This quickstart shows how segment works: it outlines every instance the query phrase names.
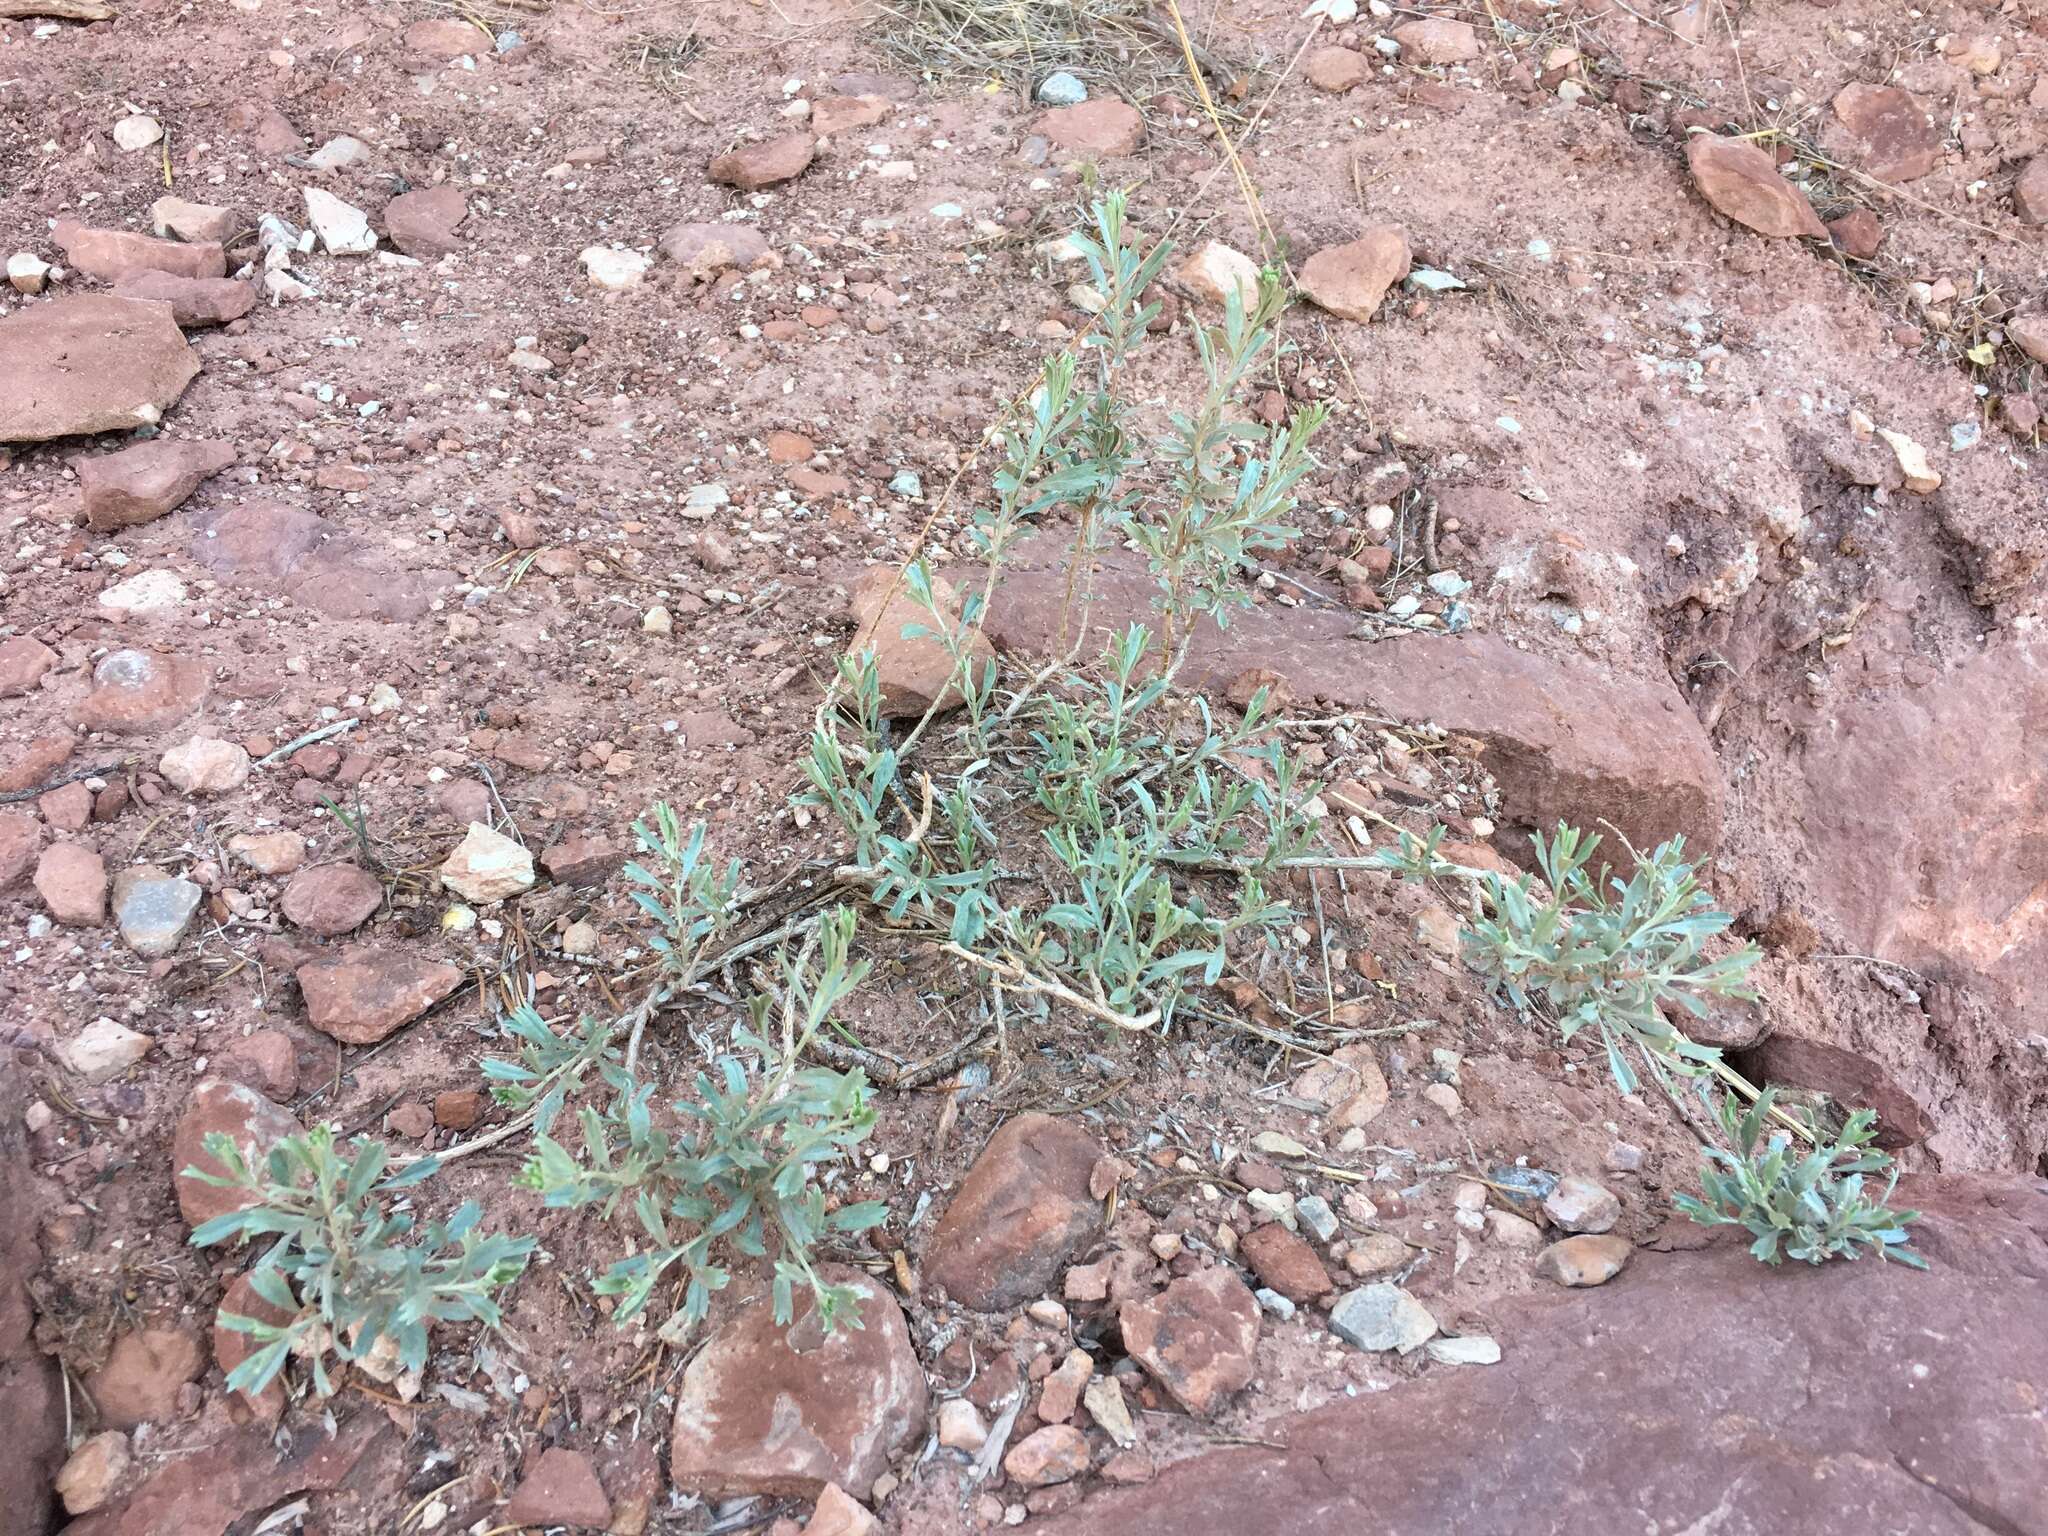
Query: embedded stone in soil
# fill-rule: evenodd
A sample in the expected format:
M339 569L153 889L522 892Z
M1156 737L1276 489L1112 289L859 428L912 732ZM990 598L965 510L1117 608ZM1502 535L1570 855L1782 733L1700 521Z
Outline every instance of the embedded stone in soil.
M850 1285L859 1299L862 1327L823 1334L807 1297L799 1297L795 1324L778 1325L765 1298L742 1309L706 1342L679 1382L671 1449L671 1479L676 1490L718 1499L753 1494L816 1498L826 1484L836 1484L862 1499L898 1451L923 1432L927 1390L923 1369L911 1345L902 1311L887 1290L864 1273L825 1265L820 1270L828 1283Z
M1006 1310L1048 1292L1059 1271L1100 1228L1102 1203L1090 1193L1091 1174L1103 1154L1099 1143L1069 1119L1029 1113L1010 1120L995 1134L968 1174L931 1235L921 1263L925 1277L965 1306L982 1311Z
M200 371L200 361L186 343L167 306L99 295L74 295L25 308L0 319L0 373L9 383L0 393L0 443L38 441L69 436L129 430L156 423Z

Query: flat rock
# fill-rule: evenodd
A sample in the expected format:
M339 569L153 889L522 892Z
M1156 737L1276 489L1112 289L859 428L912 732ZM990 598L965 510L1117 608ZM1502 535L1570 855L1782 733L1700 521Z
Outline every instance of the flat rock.
M471 822L465 836L439 868L441 885L472 902L489 903L508 899L530 889L535 881L533 855L528 848L483 823Z
M467 199L459 188L447 183L402 194L386 204L382 215L388 240L400 253L424 260L433 260L458 250L462 243L455 232L468 212Z
M1304 74L1311 84L1322 90L1341 93L1362 84L1370 75L1372 66L1366 56L1354 49L1337 46L1324 46L1311 50L1304 62Z
M736 1313L692 1359L676 1389L677 1405L671 1444L671 1481L675 1491L717 1499L758 1494L815 1499L831 1483L864 1500L893 1457L925 1432L926 1379L896 1301L880 1283L858 1271L822 1266L827 1283L850 1285L857 1294L862 1326L823 1335L806 1296L798 1301L798 1319L792 1327L777 1326L765 1298Z
M1941 161L1942 136L1927 108L1913 95L1900 87L1851 82L1835 95L1832 105L1837 130L1827 136L1831 153L1865 174L1883 182L1904 183L1926 175Z
M1472 24L1455 20L1437 18L1411 21L1394 28L1391 35L1400 46L1403 59L1431 65L1443 66L1477 59L1481 51L1477 34Z
M1772 157L1750 142L1697 133L1687 145L1687 163L1696 184L1707 201L1726 216L1762 235L1781 238L1800 237L1825 239L1828 233L1815 214L1806 194L1781 176Z
M247 782L251 768L249 754L240 744L212 738L196 737L170 749L159 759L158 770L173 787L188 795L209 796L229 792Z
M1779 1032L1739 1056L1740 1068L1756 1081L1824 1093L1845 1109L1870 1108L1878 1115L1876 1145L1895 1151L1924 1141L1936 1128L1936 1121L1881 1063L1864 1052L1793 1033Z
M286 918L301 930L322 937L335 937L355 931L382 906L385 893L381 880L354 864L329 864L301 870L288 883L280 904Z
M1260 1322L1258 1301L1232 1271L1213 1265L1176 1279L1158 1296L1123 1302L1117 1316L1126 1353L1140 1364L1184 1410L1197 1417L1208 1417L1253 1379Z
M426 615L434 598L456 579L453 572L439 569L393 570L375 547L314 514L274 503L253 502L206 512L194 518L190 555L211 575L230 587L285 595L330 618L408 622Z
M934 616L911 597L891 565L871 568L850 594L848 607L856 626L848 645L849 656L867 648L874 651L881 687L882 712L889 718L920 717L939 700L943 709L956 708L962 699L954 679L954 664L944 645L932 635L906 637L903 630L914 625L934 628ZM949 622L957 622L961 601L951 584L936 575L932 579L932 595ZM977 662L994 654L986 636L977 630L970 647Z
M624 850L606 838L581 834L574 834L544 849L539 860L552 879L560 883L580 887L599 883L622 865L625 859Z
M103 613L112 618L144 618L173 612L186 603L189 593L184 581L172 570L160 568L141 572L104 590L98 595L97 604Z
M1020 1486L1028 1488L1046 1487L1069 1481L1088 1472L1091 1460L1087 1439L1080 1430L1064 1423L1044 1425L1013 1445L1002 1461L1005 1474Z
M263 1299L246 1273L236 1278L225 1290L216 1317L223 1314L250 1318L279 1328L291 1322L296 1315ZM225 1377L263 1346L247 1333L225 1327L217 1319L210 1334L214 1359ZM286 1399L283 1378L271 1381L261 1392L251 1396L246 1391L238 1394L255 1413L272 1422L282 1414Z
M29 636L18 635L0 642L0 698L11 698L27 694L35 690L59 657L56 651Z
M1405 277L1412 263L1411 247L1404 227L1386 223L1370 228L1355 241L1318 250L1302 266L1298 280L1302 293L1321 308L1338 317L1357 322L1371 321L1388 289Z
M89 1084L97 1085L111 1080L148 1055L154 1044L152 1037L130 1029L103 1015L92 1021L59 1047L59 1053L65 1065Z
M1144 117L1132 105L1113 98L1101 98L1047 112L1038 117L1035 130L1058 148L1077 155L1119 157L1133 154L1144 140Z
M194 1086L175 1130L171 1152L171 1170L180 1211L187 1224L193 1227L255 1203L255 1197L239 1190L217 1187L185 1172L195 1167L210 1175L226 1177L228 1170L206 1151L206 1136L216 1133L228 1136L251 1166L258 1166L278 1142L301 1131L300 1125L289 1112L248 1085L209 1078Z
M612 1508L588 1454L556 1445L543 1451L520 1479L517 1488L502 1512L502 1522L521 1527L585 1526L601 1530L612 1524Z
M670 227L659 239L659 250L700 282L707 281L726 269L749 270L768 255L767 239L752 225L717 222L687 222Z
M29 442L154 425L201 369L167 305L99 295L75 295L21 309L0 320L0 375L10 382L0 393L0 442Z
M1199 301L1223 306L1233 294L1247 312L1257 303L1260 278L1259 266L1242 253L1218 241L1209 240L1193 251L1177 270L1176 276Z
M188 499L203 481L235 462L234 447L221 441L168 440L159 438L134 444L111 453L73 458L72 465L78 476L89 527L102 531L143 524L168 514Z
M1771 1269L1748 1258L1736 1233L1699 1254L1640 1254L1625 1284L1593 1292L1546 1289L1497 1304L1491 1333L1512 1343L1505 1360L1487 1369L1434 1372L1260 1428L1261 1437L1286 1447L1219 1448L1173 1464L1142 1489L1113 1491L1033 1527L1042 1536L1182 1536L1195 1531L1250 1536L1298 1536L1305 1532L1485 1532L1487 1536L1577 1536L1590 1531L1713 1531L1725 1535L1862 1529L1911 1536L2038 1531L2048 1460L2030 1384L2048 1380L2048 1185L2035 1178L1965 1177L1904 1181L1901 1202L1928 1211L1915 1236L1934 1264L1930 1274L1870 1261ZM1798 1390L1787 1391L1787 1361L1797 1361Z
M87 729L120 734L146 733L173 725L193 714L207 698L208 688L205 665L189 659L126 648L106 655L93 669L93 688L78 707L76 719Z
M1330 1311L1330 1329L1357 1348L1410 1354L1438 1333L1437 1320L1422 1303L1399 1286L1378 1281L1346 1293Z
M205 893L198 884L145 864L122 870L113 881L113 914L122 938L135 953L151 960L172 954L187 931Z
M962 1305L981 1311L1007 1310L1048 1292L1056 1276L1100 1227L1103 1203L1090 1194L1090 1177L1104 1150L1095 1139L1067 1118L1028 1113L1010 1120L989 1140L931 1235L921 1263L925 1277Z
M65 253L68 263L86 276L113 283L145 271L159 271L182 277L219 279L225 276L225 254L219 242L188 243L159 239L134 232L87 227L74 219L58 219L51 236Z
M716 157L710 162L708 173L713 181L752 191L793 179L804 172L815 154L816 140L809 131L796 130L761 143L749 144Z
M1707 733L1666 678L1632 678L1595 662L1547 657L1491 635L1417 636L1392 645L1357 641L1355 618L1345 610L1256 608L1233 617L1227 633L1206 622L1197 626L1181 676L1183 684L1219 693L1247 668L1265 668L1287 679L1297 699L1347 709L1372 707L1410 722L1429 721L1482 742L1481 764L1498 779L1509 825L1550 831L1560 819L1587 829L1609 820L1640 849L1682 833L1695 859L1719 847L1725 786ZM1041 657L1058 649L1069 539L1032 539L1014 550L992 605L988 630L1000 650ZM1087 647L1098 651L1110 631L1151 614L1156 589L1140 560L1117 552L1098 562ZM1600 854L1625 869L1628 856L1610 834Z
M36 817L25 812L0 810L0 892L7 891L23 879L34 866L42 848L43 827Z
M74 842L58 842L43 850L35 871L34 885L52 919L68 926L98 926L106 917L107 875L103 858L89 846Z
M848 96L828 95L814 99L811 104L810 131L822 138L881 123L893 109L893 104L887 97L876 95Z
M193 278L152 270L126 277L115 285L114 292L117 297L168 304L178 327L197 328L226 324L245 315L254 307L257 295L254 283L230 278Z
M407 27L404 36L406 46L416 52L432 58L448 60L466 56L487 55L493 53L493 40L486 32L471 23L452 17L439 17L418 21Z
M301 190L308 221L328 254L338 256L368 254L376 248L377 240L364 211L320 187L308 186Z
M1613 1227L1621 1214L1621 1203L1613 1193L1595 1181L1580 1175L1568 1174L1559 1178L1542 1200L1542 1212L1558 1228L1570 1233L1605 1233Z
M1335 1288L1315 1250L1295 1232L1277 1221L1255 1227L1239 1240L1239 1253L1266 1286L1297 1304L1304 1304Z
M229 853L258 873L268 875L286 874L298 868L305 856L306 842L300 834L286 830L268 832L236 834L227 844Z
M1612 1234L1581 1234L1553 1243L1543 1250L1536 1263L1536 1274L1568 1288L1583 1288L1604 1285L1626 1266L1634 1250L1628 1239Z
M41 733L18 746L0 751L0 793L9 793L38 788L47 782L70 758L77 744L67 731Z
M205 1360L198 1339L183 1329L155 1325L117 1337L105 1363L87 1378L87 1388L104 1424L125 1431L145 1422L168 1422L176 1417L179 1390L198 1376Z
M155 235L193 243L224 243L243 226L240 217L230 208L193 202L170 195L155 199L150 208L152 230Z
M317 960L299 966L296 973L306 1004L309 1024L348 1045L376 1044L453 992L464 978L461 969L400 952L358 948L335 960Z

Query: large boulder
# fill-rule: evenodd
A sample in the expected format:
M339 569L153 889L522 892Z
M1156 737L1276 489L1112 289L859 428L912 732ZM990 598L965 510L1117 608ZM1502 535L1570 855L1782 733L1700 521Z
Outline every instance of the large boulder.
M1763 1536L1791 1530L1888 1532L1888 1536L2038 1536L2048 1529L2048 1444L2039 1421L2048 1368L2048 1181L1970 1178L1910 1181L1901 1198L1928 1211L1917 1240L1934 1267L1927 1274L1873 1261L1771 1269L1748 1257L1738 1237L1693 1254L1641 1253L1624 1273L1597 1290L1550 1289L1501 1306L1492 1328L1506 1356L1490 1369L1443 1371L1260 1430L1285 1447L1214 1451L1177 1463L1144 1488L1114 1491L1036 1528L1047 1536L1181 1536L1193 1530L1284 1536L1320 1531L1485 1532L1489 1536L1581 1536L1588 1531L1714 1531L1719 1536Z
M765 1297L744 1308L712 1337L690 1363L679 1386L671 1447L671 1481L677 1491L718 1498L758 1494L814 1499L831 1483L864 1500L896 1454L923 1432L928 1387L900 1308L884 1286L860 1272L826 1265L821 1272L829 1283L849 1285L857 1294L861 1326L824 1334L806 1297L800 1297L795 1323L779 1326Z
M1054 1279L1102 1223L1102 1201L1091 1196L1091 1175L1105 1154L1096 1140L1069 1119L1028 1113L1010 1120L991 1138L933 1232L923 1258L923 1274L957 1302L979 1311L1001 1311L1046 1294Z
M0 435L0 443L40 441L74 435L129 430L158 422L200 370L200 362L185 341L168 305L97 295L79 295L28 306L0 320Z

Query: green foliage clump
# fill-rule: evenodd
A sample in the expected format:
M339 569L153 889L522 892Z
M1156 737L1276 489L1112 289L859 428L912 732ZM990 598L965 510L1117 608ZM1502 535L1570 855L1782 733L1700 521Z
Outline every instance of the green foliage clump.
M1704 1199L1681 1194L1675 1201L1680 1211L1702 1225L1739 1225L1755 1237L1749 1252L1773 1266L1786 1257L1816 1265L1833 1258L1857 1259L1867 1252L1924 1270L1927 1261L1911 1248L1908 1227L1920 1213L1888 1207L1898 1177L1890 1157L1870 1146L1876 1134L1876 1116L1866 1108L1853 1113L1832 1143L1823 1144L1817 1135L1811 1150L1797 1151L1786 1134L1774 1133L1760 1146L1765 1121L1773 1108L1776 1090L1768 1088L1744 1114L1729 1098L1722 1101L1720 1119L1731 1148L1709 1147L1701 1177ZM1865 1175L1888 1174L1882 1193L1869 1191Z
M280 1325L222 1311L219 1325L251 1337L259 1345L228 1377L229 1388L255 1393L270 1384L293 1353L311 1356L315 1389L324 1397L335 1389L326 1360L363 1361L386 1339L404 1370L424 1367L430 1322L475 1320L496 1328L502 1319L494 1295L524 1272L534 1241L481 1232L482 1209L473 1201L414 1235L414 1215L388 1196L401 1195L438 1172L436 1160L423 1158L388 1178L389 1154L383 1143L361 1136L337 1151L333 1127L324 1124L281 1141L259 1166L251 1166L231 1137L216 1132L206 1137L206 1153L228 1171L223 1175L187 1167L184 1175L246 1195L252 1203L199 1225L190 1239L197 1246L275 1237L249 1273L252 1287L265 1302L292 1316Z
M1381 867L1417 880L1458 873L1476 880L1492 916L1477 915L1461 929L1465 959L1520 1012L1552 1022L1567 1040L1589 1029L1601 1039L1613 1077L1625 1093L1639 1085L1627 1048L1633 1045L1667 1086L1671 1076L1696 1077L1720 1065L1719 1049L1698 1045L1671 1023L1667 1008L1704 1018L1709 998L1754 999L1745 981L1761 952L1750 942L1708 959L1705 946L1733 922L1700 887L1679 837L1660 844L1624 882L1603 862L1594 873L1592 862L1601 840L1560 822L1554 837L1534 836L1535 856L1548 893L1539 897L1530 874L1511 880L1494 871L1466 871L1439 858L1440 826L1422 841L1405 834L1399 846L1377 855Z
M870 1134L875 1118L864 1074L803 1067L801 1057L840 1003L864 978L866 966L847 957L855 923L850 909L827 910L797 956L783 958L778 996L755 995L749 1002L749 1023L733 1029L734 1048L694 1078L690 1095L672 1104L680 1126L656 1119L653 1084L637 1082L611 1061L601 1067L611 1097L580 1112L581 1157L540 1127L518 1182L556 1208L598 1206L607 1219L629 1204L645 1246L613 1262L594 1284L597 1293L622 1298L615 1316L622 1323L644 1311L665 1277L678 1273L684 1285L679 1315L685 1327L700 1322L731 1274L713 1255L722 1239L748 1258L766 1257L774 1246L773 1303L777 1322L791 1322L798 1288L812 1295L825 1329L860 1325L856 1295L849 1287L827 1284L816 1266L814 1246L829 1234L857 1232L880 1222L887 1210L873 1201L829 1210L816 1176L823 1165L842 1158ZM688 929L687 910L671 909L679 928Z
M1019 422L1001 435L994 503L975 512L969 537L988 574L955 617L944 610L922 559L905 569L904 590L929 616L904 634L935 639L951 654L962 721L914 759L938 707L899 738L881 715L879 679L870 652L843 659L838 688L814 730L803 803L831 813L854 844L850 875L893 923L914 922L1012 992L1067 1005L1125 1029L1151 1029L1171 1023L1195 981L1216 982L1234 941L1271 942L1293 913L1268 893L1277 873L1309 847L1314 825L1303 810L1314 792L1270 730L1263 691L1236 726L1217 721L1205 701L1174 689L1197 623L1224 625L1249 598L1241 579L1247 562L1294 537L1287 521L1324 408L1312 407L1270 431L1243 419L1235 402L1256 370L1284 350L1274 327L1287 299L1278 274L1268 270L1250 307L1232 293L1220 325L1193 328L1205 391L1151 443L1138 430L1119 382L1158 308L1144 297L1168 257L1164 244L1142 252L1127 231L1122 193L1093 205L1091 230L1068 238L1086 261L1102 309L1080 352L1051 359ZM1003 560L1026 531L1059 507L1073 514L1074 542L1067 607L1076 649L1040 674L1007 678L977 643ZM1112 542L1142 553L1155 586L1164 639L1140 622L1114 632L1093 667L1076 666L1091 597L1080 574Z

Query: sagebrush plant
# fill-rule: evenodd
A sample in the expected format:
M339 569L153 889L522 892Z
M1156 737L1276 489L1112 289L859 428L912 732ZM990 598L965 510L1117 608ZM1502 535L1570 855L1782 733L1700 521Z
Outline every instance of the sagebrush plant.
M1409 834L1374 856L1382 868L1414 880L1451 872L1476 880L1492 915L1476 915L1461 928L1464 958L1516 1010L1551 1022L1567 1041L1586 1030L1598 1035L1617 1085L1627 1094L1639 1086L1630 1047L1668 1087L1674 1076L1701 1077L1721 1063L1720 1050L1694 1042L1669 1021L1667 1007L1704 1018L1708 998L1755 999L1746 981L1761 951L1751 942L1710 958L1705 947L1733 924L1700 886L1680 836L1658 845L1623 882L1606 863L1593 864L1602 839L1560 822L1553 835L1534 834L1532 846L1546 892L1538 893L1534 874L1510 880L1496 871L1468 870L1440 858L1441 826L1420 840Z
M843 658L837 688L815 724L802 803L831 813L852 843L852 863L840 872L895 923L914 923L1011 993L1064 1003L1128 1030L1170 1025L1195 982L1215 983L1237 944L1271 944L1294 914L1270 893L1276 876L1310 846L1313 790L1271 730L1263 691L1237 723L1218 722L1203 699L1174 689L1198 621L1227 626L1232 610L1251 601L1242 580L1249 561L1294 537L1286 521L1325 410L1312 406L1270 431L1245 420L1236 403L1249 376L1282 349L1273 326L1287 299L1277 272L1264 272L1253 302L1231 293L1220 325L1194 327L1204 394L1148 443L1118 385L1158 309L1144 297L1169 254L1163 243L1143 252L1129 236L1120 192L1092 205L1090 231L1067 238L1088 264L1100 320L1076 354L1051 359L1019 422L999 435L993 502L974 511L968 537L986 572L957 615L946 612L925 559L907 566L903 588L928 617L904 634L936 639L953 659L953 682L933 709L900 735L884 717L872 652ZM1024 534L1060 507L1072 515L1075 536L1063 622L1076 638L1066 656L1037 674L1010 677L976 645L1004 560ZM1163 639L1142 622L1127 623L1082 667L1092 556L1112 542L1143 554L1156 586ZM944 707L959 703L961 719L932 742L923 741Z
M275 1238L248 1272L255 1294L291 1317L280 1325L221 1310L220 1326L249 1336L257 1346L227 1377L230 1389L262 1392L295 1353L311 1358L314 1388L323 1397L335 1391L327 1356L350 1362L371 1358L385 1340L403 1370L420 1370L426 1362L429 1325L436 1321L477 1321L496 1328L502 1319L494 1295L524 1272L534 1241L481 1231L482 1208L472 1200L415 1233L415 1217L399 1199L438 1171L434 1159L421 1159L386 1178L391 1156L383 1143L364 1136L338 1148L333 1127L323 1124L280 1141L260 1164L251 1165L230 1136L214 1132L205 1139L206 1152L227 1171L223 1175L189 1166L184 1175L247 1196L249 1205L203 1222L190 1236L194 1246Z
M749 999L749 1023L733 1028L733 1049L694 1076L691 1094L673 1103L674 1124L656 1115L654 1084L636 1081L611 1061L601 1063L609 1099L579 1111L580 1155L541 1128L518 1182L552 1207L598 1206L608 1219L629 1204L642 1247L611 1263L595 1283L597 1293L621 1298L614 1318L624 1323L644 1310L665 1278L679 1273L684 1293L677 1313L685 1327L700 1322L731 1274L714 1256L722 1239L747 1257L774 1256L773 1305L777 1322L791 1322L799 1289L815 1299L817 1317L828 1331L860 1324L855 1292L826 1282L819 1273L813 1248L828 1235L857 1233L883 1220L887 1209L874 1201L829 1209L816 1175L868 1137L875 1120L865 1075L802 1065L803 1054L868 968L848 956L856 922L850 908L825 911L798 953L781 958L778 992Z
M1926 1260L1911 1248L1907 1228L1921 1213L1889 1208L1898 1175L1890 1157L1871 1146L1877 1132L1876 1115L1866 1108L1853 1113L1833 1141L1801 1151L1781 1131L1762 1141L1764 1125L1774 1105L1776 1089L1766 1089L1744 1113L1732 1099L1722 1099L1720 1120L1731 1147L1708 1147L1701 1177L1704 1198L1678 1195L1677 1208L1699 1224L1741 1226L1754 1237L1749 1252L1773 1266L1786 1257L1816 1265L1833 1258L1857 1259L1866 1253L1925 1269ZM1882 1192L1873 1195L1866 1186L1866 1176L1887 1174Z
M1534 852L1547 892L1538 893L1533 874L1510 879L1441 858L1442 826L1377 852L1373 861L1392 873L1423 883L1454 875L1478 885L1485 906L1460 927L1464 960L1524 1016L1543 1019L1569 1041L1583 1031L1597 1033L1618 1088L1630 1094L1640 1085L1631 1050L1668 1092L1683 1077L1710 1103L1732 1148L1705 1146L1700 1178L1708 1199L1677 1196L1678 1209L1704 1224L1745 1224L1758 1239L1750 1251L1775 1264L1781 1241L1793 1257L1816 1263L1837 1255L1855 1257L1856 1244L1925 1267L1905 1244L1904 1228L1918 1213L1889 1211L1890 1183L1874 1201L1865 1192L1862 1175L1890 1168L1892 1159L1867 1147L1877 1131L1873 1112L1857 1110L1833 1146L1822 1147L1818 1129L1794 1120L1777 1105L1775 1089L1757 1090L1725 1063L1720 1049L1695 1042L1669 1020L1667 1008L1703 1018L1708 998L1755 999L1747 979L1761 952L1750 942L1709 957L1706 947L1734 922L1701 887L1679 837L1640 857L1626 882L1594 859L1601 839L1560 822L1553 836L1534 835ZM1789 1126L1814 1149L1794 1157L1790 1138L1777 1133L1762 1154L1755 1152L1762 1125L1772 1119Z

